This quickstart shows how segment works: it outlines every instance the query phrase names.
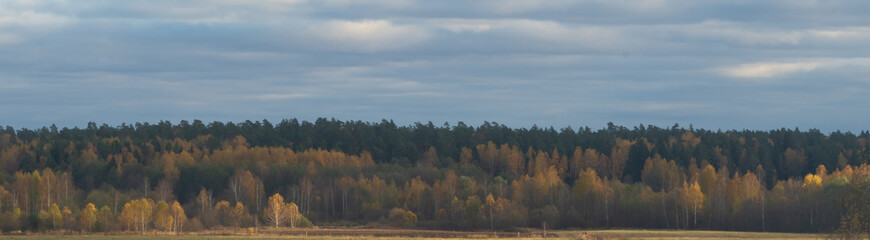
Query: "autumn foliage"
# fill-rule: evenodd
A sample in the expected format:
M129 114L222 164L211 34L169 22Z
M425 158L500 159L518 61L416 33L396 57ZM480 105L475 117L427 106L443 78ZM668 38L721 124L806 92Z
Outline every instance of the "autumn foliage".
M0 231L72 231L95 232L119 231L176 233L221 228L289 228L309 227L313 225L380 225L397 227L475 230L501 230L527 227L570 228L644 228L808 232L836 232L855 237L869 230L870 134L835 133L824 135L815 130L720 131L642 126L631 129L611 125L601 130L512 129L490 122L479 127L420 124L402 128L388 121L377 123L348 122L320 119L313 123L290 120L274 125L265 121L236 124L215 122L206 126L203 122L112 127L91 125L84 129L56 129L24 130L0 129Z

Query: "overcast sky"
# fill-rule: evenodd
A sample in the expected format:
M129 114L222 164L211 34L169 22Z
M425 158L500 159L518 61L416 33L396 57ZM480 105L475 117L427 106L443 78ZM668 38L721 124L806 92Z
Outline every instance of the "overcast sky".
M0 125L33 128L56 124L61 127L84 126L90 121L112 124L200 119L207 122L295 118L312 121L318 117L370 121L392 119L401 125L431 121L437 124L463 122L476 126L485 121L495 121L513 127L550 126L603 128L608 121L625 126L691 124L697 128L728 129L818 128L824 131L870 129L870 1L804 1L536 0L381 0L312 0L72 1L0 0Z

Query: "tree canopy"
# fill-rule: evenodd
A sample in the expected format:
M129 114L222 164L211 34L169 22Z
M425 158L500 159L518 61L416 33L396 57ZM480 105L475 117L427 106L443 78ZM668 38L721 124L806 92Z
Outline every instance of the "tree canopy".
M274 125L268 121L233 123L191 121L125 124L114 127L89 123L86 128L58 129L54 126L35 129L0 128L0 229L14 230L76 229L86 231L116 230L181 232L217 227L283 226L299 227L343 221L359 224L374 223L404 227L459 229L506 229L518 227L610 227L793 231L833 231L837 229L861 229L867 215L848 214L863 206L860 195L870 171L866 164L870 158L870 134L843 132L824 134L816 130L781 129L766 131L728 131L642 125L630 128L610 124L601 129L510 128L491 121L478 126L420 123L402 127L388 120L375 123L320 118L313 122L286 119Z

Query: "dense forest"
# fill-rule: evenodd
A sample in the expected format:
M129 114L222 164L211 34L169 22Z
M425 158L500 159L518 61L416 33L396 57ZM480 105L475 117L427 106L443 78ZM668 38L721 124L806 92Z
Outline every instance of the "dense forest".
M524 227L573 228L649 228L813 232L867 232L870 213L870 132L824 134L817 130L782 129L766 131L720 131L679 127L638 126L631 128L609 124L603 129L510 128L492 121L475 128L462 123L437 126L430 122L401 127L388 120L377 123L321 119L311 122L289 119L276 124L266 121L232 123L192 121L125 124L115 127L91 123L85 128L0 129L0 231L194 231L223 227L390 226L412 228L478 230L500 230Z

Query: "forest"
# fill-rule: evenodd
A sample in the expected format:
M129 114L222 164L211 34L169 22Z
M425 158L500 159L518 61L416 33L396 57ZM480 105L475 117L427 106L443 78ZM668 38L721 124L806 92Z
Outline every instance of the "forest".
M266 120L235 123L191 121L125 124L118 126L88 124L86 128L64 128L16 129L10 126L0 129L0 227L1 231L140 232L186 232L228 227L235 228L338 226L386 226L398 228L474 230L505 230L527 227L588 228L699 229L745 231L867 233L870 223L870 133L804 131L784 128L766 131L740 130L710 130L680 127L638 126L632 128L610 124L600 129L511 128L491 121L474 128L463 123L436 125L431 122L400 126L389 120L378 122L348 121L320 118L313 122L290 119L274 124Z

